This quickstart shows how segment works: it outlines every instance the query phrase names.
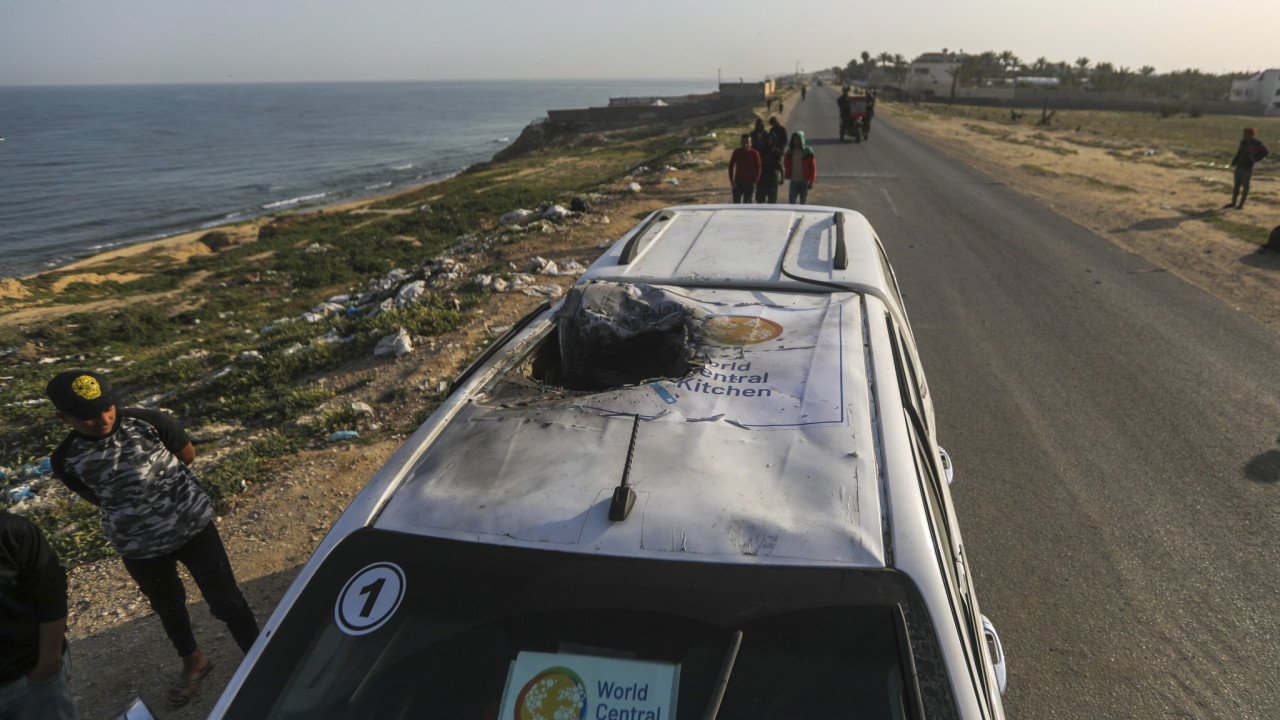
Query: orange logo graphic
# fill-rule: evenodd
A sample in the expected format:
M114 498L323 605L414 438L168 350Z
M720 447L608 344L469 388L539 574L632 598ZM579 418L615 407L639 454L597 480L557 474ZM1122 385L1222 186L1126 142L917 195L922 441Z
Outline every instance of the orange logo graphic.
M762 317L722 315L709 318L705 321L707 333L713 338L726 344L737 345L755 344L775 339L783 332L782 326L775 322Z
M587 711L586 689L582 679L573 671L564 667L553 667L541 672L527 683L517 697L513 720L536 720L540 718L552 718L568 720L584 720Z

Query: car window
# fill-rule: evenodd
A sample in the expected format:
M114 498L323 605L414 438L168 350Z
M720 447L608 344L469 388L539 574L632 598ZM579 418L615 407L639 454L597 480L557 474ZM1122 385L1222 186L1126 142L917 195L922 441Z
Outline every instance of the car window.
M930 420L925 397L926 390L923 384L923 377L919 370L910 345L891 315L886 314L886 318L900 389L904 398L912 405L915 414L927 430Z
M577 718L584 702L594 704L588 717L609 717L610 708L637 717L661 707L663 717L703 717L728 662L731 669L717 718L887 718L954 717L954 701L926 609L910 580L897 571L739 566L597 557L412 537L365 529L342 543L309 584L244 683L227 714L238 718L367 718L406 717L493 718L516 702L543 702L536 680L572 704L553 706ZM384 603L391 585L353 580L379 564L397 568L402 599L393 607ZM344 627L343 613L369 610L382 623L367 632Z
M969 675L974 683L977 696L983 698L993 697L984 668L985 650L981 625L976 613L970 581L964 568L963 550L955 536L947 507L948 493L934 460L936 454L929 451L930 447L917 420L911 417L911 411L906 411L917 467L926 504L930 524L936 540L937 560L950 588L949 598L956 628L960 631L962 643L967 657ZM990 711L984 704L984 712Z

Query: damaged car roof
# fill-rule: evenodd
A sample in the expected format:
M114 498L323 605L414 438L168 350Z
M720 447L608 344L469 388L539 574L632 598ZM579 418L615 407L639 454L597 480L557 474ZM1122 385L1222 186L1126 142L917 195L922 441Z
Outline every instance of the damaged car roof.
M657 238L651 222L623 238L562 303L525 326L514 343L529 349L530 356L495 360L452 398L454 414L420 455L403 465L403 477L374 523L378 528L457 539L614 555L669 557L711 561L886 566L876 449L875 406L870 390L866 318L892 309L874 295L849 290L864 283L884 286L875 254L849 258L848 269L835 271L838 231L871 231L856 212L843 219L823 210L758 215L777 227L762 233L758 223L720 263L710 261L699 238L711 228L723 250L727 223L744 223L741 207L730 214L702 206L671 211ZM581 368L590 379L572 389L531 379L534 347L557 343L567 358L590 357L597 365L634 359L633 337L645 348L673 337L685 348L683 372L611 383L609 368ZM635 493L634 511L622 522L610 520L610 498L623 477ZM622 344L620 352L597 351L603 337Z

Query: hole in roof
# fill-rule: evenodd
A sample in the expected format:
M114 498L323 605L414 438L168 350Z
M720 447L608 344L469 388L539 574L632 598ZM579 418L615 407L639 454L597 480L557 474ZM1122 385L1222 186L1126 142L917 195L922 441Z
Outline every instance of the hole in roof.
M696 356L707 311L666 291L641 284L599 283L572 288L557 317L554 330L490 391L490 395L502 395L501 401L510 401L512 392L518 392L524 401L534 401L526 392L535 388L541 395L590 394L641 384L658 379L683 379L703 365Z

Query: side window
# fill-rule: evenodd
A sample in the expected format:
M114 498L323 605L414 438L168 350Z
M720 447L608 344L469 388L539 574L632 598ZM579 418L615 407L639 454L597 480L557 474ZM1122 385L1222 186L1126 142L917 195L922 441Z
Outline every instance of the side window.
M914 418L907 417L915 459L931 527L936 541L936 557L950 587L949 600L955 625L962 633L962 644L968 659L970 677L980 698L990 698L996 695L988 684L983 666L986 661L983 647L984 637L981 625L977 618L963 564L962 551L953 535L946 506L946 495L926 439Z
M894 322L891 315L886 314L886 320L893 349L895 366L898 376L901 393L912 405L916 415L924 425L928 425L929 419L924 398L926 392L922 385L921 376L917 369L915 361L898 327Z

